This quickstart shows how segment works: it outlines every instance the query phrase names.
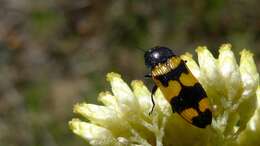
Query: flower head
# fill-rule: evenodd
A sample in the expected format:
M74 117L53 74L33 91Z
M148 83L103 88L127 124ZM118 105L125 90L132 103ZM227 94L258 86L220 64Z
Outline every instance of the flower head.
M109 146L113 145L117 146L140 145L144 146L193 145L250 145L254 142L260 143L256 135L260 135L260 102L260 97L259 76L253 58L253 54L246 50L241 51L240 66L237 63L230 44L225 44L220 47L219 56L216 60L206 47L199 47L196 49L198 56L198 64L192 59L192 55L187 53L181 56L182 59L187 61L187 65L191 71L198 79L207 93L213 112L213 120L211 126L204 129L197 128L187 123L176 114L172 114L171 106L164 97L160 90L157 90L155 94L155 101L156 105L152 115L149 115L152 105L150 92L142 81L136 80L131 83L131 88L124 82L119 74L115 73L107 73L107 80L111 83L112 93L108 91L100 93L98 99L104 105L99 105L83 103L75 105L74 112L79 114L88 119L88 123L78 119L74 119L69 122L70 127L74 133L89 141L91 145Z

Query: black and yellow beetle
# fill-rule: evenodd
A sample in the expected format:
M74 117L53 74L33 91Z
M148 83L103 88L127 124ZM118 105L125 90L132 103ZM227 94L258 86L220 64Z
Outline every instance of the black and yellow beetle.
M187 121L192 124L200 128L205 128L206 126L211 124L212 120L212 113L209 106L209 102L205 91L201 85L198 81L193 75L186 65L186 61L182 60L180 57L175 55L172 50L166 47L154 47L145 52L144 57L145 61L145 65L151 70L151 73L145 76L152 78L155 83L154 88L153 86L151 98L152 98L153 105L152 109L150 113L152 112L155 105L153 98L153 96L157 88L161 90L165 97L171 105L173 112L176 112Z

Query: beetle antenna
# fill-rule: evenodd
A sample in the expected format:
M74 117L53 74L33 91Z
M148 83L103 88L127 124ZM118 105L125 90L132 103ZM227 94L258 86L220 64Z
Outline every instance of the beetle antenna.
M146 52L146 50L142 48L138 48L140 47L136 48L138 50L143 51L141 52Z

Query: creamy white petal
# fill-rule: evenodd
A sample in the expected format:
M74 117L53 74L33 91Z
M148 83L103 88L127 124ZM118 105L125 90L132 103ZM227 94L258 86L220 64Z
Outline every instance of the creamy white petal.
M225 92L222 92L227 94L228 95L223 95L229 99L227 100L234 100L240 97L242 93L243 87L240 75L239 67L237 63L234 55L232 51L231 50L231 45L229 44L224 44L220 47L218 61L218 65L220 72L221 75L224 80L224 85L225 85L222 90Z
M110 131L104 128L98 126L94 124L86 123L88 122L83 122L77 119L71 119L73 120L69 122L69 125L73 132L78 135L87 140L91 145L100 146L111 146L113 145L116 146L121 144L117 142L117 141L112 135Z
M119 104L116 97L112 95L111 94L111 93L107 91L108 92L101 92L98 97L98 101L102 102L103 104L117 112L118 116L121 117L123 116L123 113L122 112Z
M225 119L223 127L223 134L227 137L232 137L237 131L239 127L236 123L241 122L239 112L237 112L237 109L239 105L234 101L237 101L241 96L243 89L243 87L238 66L234 55L232 51L231 50L231 45L229 44L224 44L220 47L219 52L218 63L218 67L220 75L223 80L222 94L221 103L223 104L221 104L225 111L225 114L223 114L221 119Z
M256 92L259 82L259 76L256 68L255 63L253 59L253 54L250 52L246 50L241 51L240 68L241 77L243 82L243 89L244 89L241 97L237 102L237 104L239 104L238 110L237 110L240 116L240 128L239 130L241 131L246 128L247 123L253 115L255 112L257 101L257 97Z
M88 119L93 122L99 122L114 119L116 118L117 120L118 116L117 113L112 109L105 106L103 106L92 104L80 103L82 104L76 104L74 108L74 112L80 114Z
M117 113L109 108L105 106L103 106L92 104L80 103L82 104L76 104L74 108L74 112L77 113L78 113L90 120L94 122L99 121L103 121L110 120L117 117Z
M112 72L107 74L107 79L110 83L111 85L112 91L114 95L117 99L118 102L121 107L121 110L124 110L126 112L130 110L131 107L131 109L135 109L139 106L137 101L136 98L128 85L122 80L120 75Z
M243 95L246 96L250 95L251 94L255 94L256 92L257 87L259 83L259 74L258 74L256 66L253 58L253 54L247 50L243 50L240 54L241 54L240 63L240 67L239 67L243 83L244 89Z
M106 128L112 130L113 130L113 134L117 135L121 133L123 133L127 134L129 126L126 120L121 117L120 116L117 112L110 108L105 106L98 106L100 105L81 103L83 104L77 104L74 108L74 112L78 113L85 117L93 123L101 125Z
M199 47L196 49L198 56L198 60L200 68L201 74L202 79L203 77L203 82L205 82L210 86L216 85L215 84L215 80L216 82L219 78L219 74L217 66L217 64L216 60L210 52L206 47Z
M107 91L108 92L101 92L99 95L98 100L104 104L105 105L109 107L118 112L120 111L118 103L116 97L111 94L111 93Z
M136 80L132 81L131 85L133 89L133 92L136 97L138 101L141 106L140 107L145 114L148 114L152 107L151 94L149 90L147 88L143 83L143 82L139 80Z

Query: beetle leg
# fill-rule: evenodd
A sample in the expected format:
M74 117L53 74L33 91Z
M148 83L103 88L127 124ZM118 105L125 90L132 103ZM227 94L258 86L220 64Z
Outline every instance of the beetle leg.
M152 75L151 74L147 74L143 77L148 78L152 78Z
M155 93L158 87L155 85L154 85L151 92L151 98L153 105L151 111L150 110L149 115L151 115L153 111L155 106L155 102L153 98L153 96Z

